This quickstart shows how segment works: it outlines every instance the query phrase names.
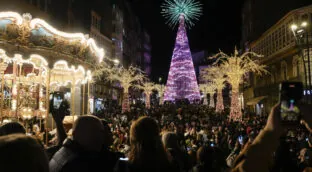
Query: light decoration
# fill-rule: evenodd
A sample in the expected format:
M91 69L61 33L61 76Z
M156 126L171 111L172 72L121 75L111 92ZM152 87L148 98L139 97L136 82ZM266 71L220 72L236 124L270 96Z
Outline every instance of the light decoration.
M33 116L33 112L32 108L28 107L25 107L23 108L21 114L22 112L22 116L24 119L28 119L28 120L32 118Z
M30 29L34 29L42 27L46 29L50 32L60 37L62 37L71 40L80 40L80 42L83 46L87 46L90 48L91 52L95 54L98 58L99 63L100 61L101 63L105 55L104 49L97 46L94 40L95 39L89 38L87 39L85 35L81 33L66 33L58 30L50 25L45 21L41 19L37 18L33 19L29 13L25 14L22 16L18 13L9 11L7 12L0 12L0 19L10 19L15 22L19 26L23 24L24 23L28 23Z
M227 81L231 84L232 88L231 100L230 119L234 120L235 121L241 121L242 119L242 115L240 103L239 98L239 86L243 81L243 76L244 76L248 73L252 72L258 75L261 75L265 73L268 73L266 69L264 68L267 66L259 64L257 60L249 58L252 56L253 57L264 57L261 55L257 54L253 52L246 52L241 55L239 55L239 53L235 47L234 55L230 56L222 52L222 51L212 58L217 58L215 64L220 64L220 71L225 71L225 74L227 78Z
M187 99L190 101L196 100L200 100L200 94L195 73L194 67L190 50L188 40L184 23L184 16L180 15L180 25L178 29L175 45L171 62L170 69L168 76L168 78L164 95L164 101L174 101L177 99Z
M207 94L211 95L210 96L209 106L212 108L215 108L214 97L215 92L217 88L215 83L211 82L203 84L201 84L199 86L200 90L203 92L204 96L204 100L203 104L206 105L208 104L207 98Z
M7 63L11 63L15 62L15 63L20 65L25 64L30 64L36 69L40 69L41 76L38 76L34 73L28 73L26 77L24 76L19 76L15 79L18 80L12 84L12 93L11 110L14 111L18 110L17 103L17 95L18 97L17 84L20 83L27 83L31 85L35 83L39 83L40 84L45 83L45 77L47 76L47 72L49 68L48 63L45 58L39 55L35 54L31 54L29 59L23 59L23 56L19 54L15 54L12 58L7 56L5 50L0 49L0 57L3 61ZM50 85L58 87L68 85L68 83L74 83L79 84L88 81L92 81L92 73L88 69L87 73L81 65L76 68L73 66L69 67L67 62L61 60L56 62L51 70ZM43 100L46 98L43 94L43 89L44 88L40 87L39 92L39 113L42 113L46 111ZM5 79L14 79L14 76L11 74L4 74ZM23 115L28 119L29 115ZM40 116L43 118L46 116L42 115Z
M135 87L141 82L145 79L145 77L140 69L133 66L131 66L127 69L123 67L110 67L112 68L102 66L97 68L96 69L93 75L93 76L100 77L104 74L108 75L106 76L108 77L104 78L112 82L115 81L119 82L124 91L122 105L122 113L129 111L130 111L129 97L128 92L129 94L129 88L131 87Z
M147 109L150 109L150 95L152 94L153 90L156 90L155 84L152 82L143 82L142 85L137 85L136 87L143 90L143 91L145 95L145 105Z
M45 28L52 33L61 37L65 37L64 38L76 40L76 39L80 40L81 45L82 44L85 44L90 47L91 51L96 54L99 59L99 62L102 62L103 59L105 54L103 48L99 48L96 44L94 39L92 38L86 39L85 35L81 33L66 33L58 30L53 27L43 20L41 19L35 18L30 21L30 27L33 29L37 27L43 27Z
M9 12L0 12L0 18L3 18L14 19L17 25L21 25L23 22L23 17L19 14L15 12L7 11Z
M165 85L159 84L155 84L155 88L158 92L159 96L159 105L162 105L163 104L163 100L165 89Z
M225 74L227 70L222 68L217 65L215 65L205 69L206 72L203 73L206 73L202 76L204 80L208 81L215 83L217 91L217 97L216 108L216 112L220 112L224 111L223 95L222 90L223 90L225 86L225 81L226 83L227 79L225 76Z
M69 66L67 62L63 60L58 60L60 61L55 62L51 71L51 76L50 83L51 87L52 85L57 87L66 86L70 83L73 84L78 85L83 83L87 81L88 80L92 80L91 72L86 72L84 68L82 66L78 66L76 69L74 66L69 67Z
M194 26L194 22L192 21L199 20L199 18L202 13L202 5L194 0L165 0L161 7L162 9L161 13L167 20L167 24L172 28L178 24L180 20L180 16L183 15L187 26L190 27Z

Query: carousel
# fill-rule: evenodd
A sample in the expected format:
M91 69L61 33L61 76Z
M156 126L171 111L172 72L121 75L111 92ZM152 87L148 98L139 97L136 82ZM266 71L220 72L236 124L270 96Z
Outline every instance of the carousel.
M92 103L90 92L90 85L92 82L92 65L99 63L104 59L104 50L98 47L93 39L81 33L68 33L62 32L56 29L43 20L38 18L34 18L29 14L20 15L19 13L11 12L0 12L0 68L1 90L0 113L1 123L13 120L26 121L35 118L40 121L40 126L48 126L50 108L57 108L62 101L68 101L70 106L70 115L74 116L90 114ZM62 96L58 96L54 93L61 93Z

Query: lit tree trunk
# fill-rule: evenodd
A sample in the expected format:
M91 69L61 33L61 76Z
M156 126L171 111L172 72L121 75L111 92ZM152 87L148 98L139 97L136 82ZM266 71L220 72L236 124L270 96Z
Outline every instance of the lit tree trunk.
M217 89L217 99L216 108L216 112L220 112L224 111L223 98L222 89Z
M145 100L145 107L148 109L150 109L150 94L144 94L146 95Z
M242 114L239 101L239 86L235 86L233 87L232 85L231 105L230 114L230 119L235 120L233 121L238 121L242 120Z
M159 99L159 105L163 105L164 101L163 100L163 94L158 95L160 96Z
M122 106L122 113L129 112L130 111L130 107L129 100L128 91L125 91L123 95Z
M214 98L214 94L213 93L209 93L210 97L210 101L209 106L213 108L215 107Z
M204 94L204 98L203 105L208 105L207 94Z

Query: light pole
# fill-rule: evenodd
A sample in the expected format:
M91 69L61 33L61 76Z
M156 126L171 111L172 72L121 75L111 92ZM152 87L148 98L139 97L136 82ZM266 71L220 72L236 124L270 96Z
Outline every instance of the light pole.
M296 42L297 47L298 47L300 55L302 58L304 65L305 81L307 98L307 102L310 103L311 103L311 92L312 88L311 73L310 44L312 44L312 40L311 29L308 22L304 21L299 25L295 24L291 25L291 29L294 35ZM306 53L303 52L306 51Z

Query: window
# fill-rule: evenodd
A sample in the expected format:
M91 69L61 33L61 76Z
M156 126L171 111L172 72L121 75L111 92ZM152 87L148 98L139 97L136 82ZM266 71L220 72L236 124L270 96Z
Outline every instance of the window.
M282 61L281 66L281 76L282 80L287 80L287 65L286 61Z
M300 76L300 74L302 71L303 65L302 67L301 59L300 61L299 56L294 56L293 59L293 76L296 77Z

